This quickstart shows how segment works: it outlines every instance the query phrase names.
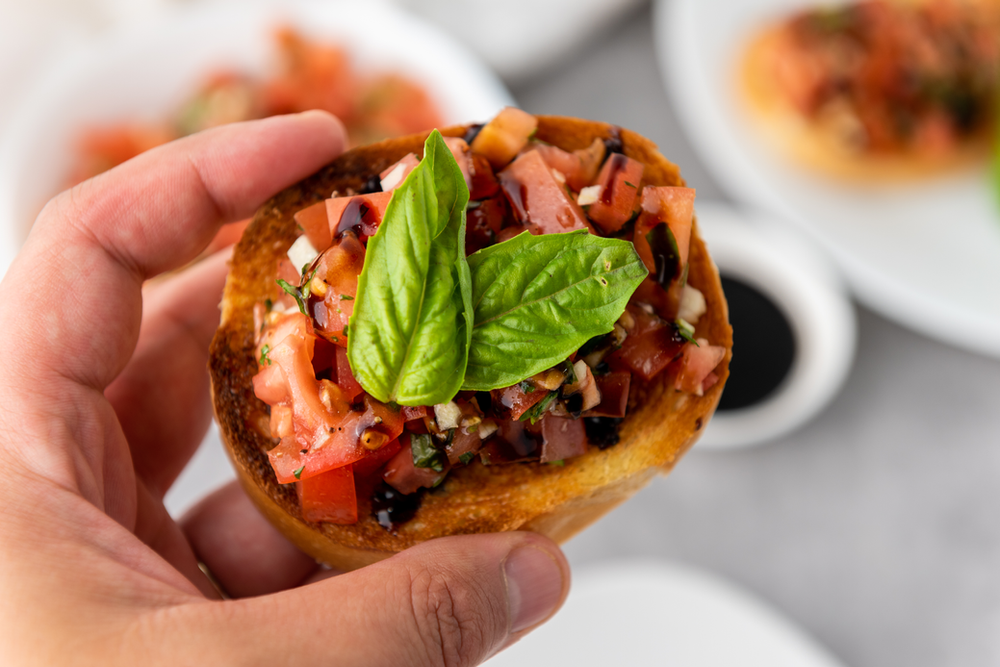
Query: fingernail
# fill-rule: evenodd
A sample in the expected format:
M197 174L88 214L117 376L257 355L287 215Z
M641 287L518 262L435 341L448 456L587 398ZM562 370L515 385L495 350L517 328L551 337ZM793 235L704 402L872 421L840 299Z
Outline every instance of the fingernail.
M511 632L515 633L538 624L553 614L562 597L563 589L563 573L558 563L551 555L539 548L532 546L523 546L515 549L508 556L504 565L506 579L511 622Z

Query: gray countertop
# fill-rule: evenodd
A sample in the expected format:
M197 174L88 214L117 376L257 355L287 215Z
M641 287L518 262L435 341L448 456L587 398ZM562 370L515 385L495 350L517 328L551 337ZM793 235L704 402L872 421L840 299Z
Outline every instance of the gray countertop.
M693 564L722 574L752 590L797 621L852 667L972 665L1000 664L1000 366L1000 362L966 353L907 331L869 311L860 308L858 356L842 394L813 422L777 443L736 453L692 452L668 478L662 478L566 546L573 565L637 556L665 558ZM678 164L700 199L725 199L685 139L667 99L655 59L649 8L611 27L586 47L537 77L512 88L525 110L602 119L637 131L656 141L665 155Z

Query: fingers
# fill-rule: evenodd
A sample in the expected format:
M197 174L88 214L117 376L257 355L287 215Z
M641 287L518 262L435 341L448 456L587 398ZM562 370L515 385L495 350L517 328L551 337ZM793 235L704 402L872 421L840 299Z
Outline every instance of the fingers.
M144 295L144 310L139 341L128 365L104 393L112 403L130 447L137 475L157 498L161 498L182 470L203 438L211 418L207 365L209 345L219 322L219 305L231 252L222 252L206 259L146 291Z
M428 542L375 565L275 595L231 602L224 613L205 605L191 610L190 624L199 626L206 638L194 637L191 649L238 665L253 660L260 664L397 666L402 665L476 665L552 615L568 594L569 570L563 554L550 540L529 532L443 538ZM230 633L228 641L218 641L223 627ZM215 645L207 638L214 635Z
M13 335L19 361L32 375L45 368L102 391L128 360L137 336L140 314L140 287L144 279L192 260L209 242L221 222L248 216L272 194L319 169L341 152L345 144L343 128L333 117L318 111L222 127L162 146L57 197L43 210L21 254L9 270L0 289L0 308L7 322L17 323Z
M182 520L182 528L199 559L206 565L226 592L234 598L260 595L281 591L299 584L319 568L315 561L297 549L272 527L256 509L237 483L233 482L210 495L193 508Z

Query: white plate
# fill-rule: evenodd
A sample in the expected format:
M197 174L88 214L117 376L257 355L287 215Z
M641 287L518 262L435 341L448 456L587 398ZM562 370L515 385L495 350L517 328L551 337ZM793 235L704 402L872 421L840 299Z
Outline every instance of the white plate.
M916 184L876 188L840 184L797 167L763 143L742 110L735 87L737 58L752 33L768 20L808 3L801 0L659 0L655 13L655 28L661 68L681 121L701 158L731 196L797 223L833 255L860 302L928 336L991 356L1000 357L1000 209L991 190L986 169Z
M165 12L161 19L123 28L68 57L48 72L26 96L8 126L0 146L0 272L4 272L25 237L29 225L44 202L61 188L72 163L71 147L81 128L90 124L134 120L159 120L170 116L211 72L223 66L263 74L275 61L272 33L277 24L288 23L310 36L344 44L361 70L394 70L422 84L437 101L448 124L487 119L513 100L501 81L474 56L436 28L381 0L298 2L240 2L207 4Z
M550 667L557 665L592 667L661 665L667 667L844 667L837 660L784 617L760 601L718 577L693 569L652 561L620 561L580 570L565 606L552 620L506 651L486 663L491 667Z

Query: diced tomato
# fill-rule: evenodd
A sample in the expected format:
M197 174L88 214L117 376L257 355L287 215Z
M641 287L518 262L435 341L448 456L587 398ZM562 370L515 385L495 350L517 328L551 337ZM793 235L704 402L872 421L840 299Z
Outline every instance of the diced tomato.
M359 497L370 497L376 485L382 480L381 471L386 465L401 449L401 444L397 438L388 443L381 448L369 454L353 464L355 489Z
M591 229L584 212L570 197L566 190L556 179L538 151L530 151L520 156L499 174L500 184L518 220L537 227L538 232L543 234L564 232L579 229Z
M275 405L290 398L287 381L281 367L272 363L271 365L263 367L252 379L255 395L262 401L270 405Z
M287 257L282 257L278 263L276 278L283 280L294 286L298 285L301 279L301 271L302 267L295 267ZM276 288L283 294L280 287Z
M332 244L332 239L325 200L310 206L294 214L295 221L304 231L315 250L322 252Z
M429 468L418 468L414 465L410 439L406 434L402 439L402 448L387 464L383 473L383 479L396 490L405 495L413 493L422 488L431 488L441 480L447 473L447 468L441 473Z
M588 444L584 427L582 420L557 417L548 414L541 421L543 442L540 461L544 463L572 458L586 453Z
M513 107L507 107L482 128L473 141L471 147L473 151L484 156L495 169L501 169L511 161L526 144L529 138L537 127L537 119L532 115Z
M353 234L344 234L338 239L336 244L321 255L316 267L316 277L329 285L322 302L311 302L312 311L320 334L340 347L347 347L347 337L342 332L353 312L354 300L357 294L358 279L364 264L365 248Z
M335 370L337 350L343 349L321 337L317 337L314 342L314 350L312 364L315 373L318 378L324 372L331 369Z
M346 348L338 345L336 348L335 359L337 383L343 391L348 400L352 402L363 392L363 389L354 376L349 364Z
M502 451L502 446L491 451L489 463L506 462L512 462L529 458L537 455L540 444L536 437L541 429L541 424L536 425L536 430L529 432L530 424L516 420L503 420L498 423L498 430L495 436L488 441L490 445L504 443L509 451L501 456L508 457L508 461L497 460L496 454Z
M470 200L475 201L492 197L499 192L499 184L491 167L488 160L483 156L477 153L471 153L471 166L470 175L471 179L470 192Z
M463 138L456 137L443 137L444 142L449 149L456 161L462 173L467 186L471 189L472 185L471 172L471 159L468 145Z
M356 523L358 519L354 477L351 466L347 465L298 482L296 488L304 520L311 522L325 522L348 525Z
M663 186L659 187L648 186L643 189L642 200L643 213L637 222L633 242L638 253L652 273L656 269L646 235L656 224L663 222L667 224L677 243L679 256L679 263L682 268L688 261L691 231L694 209L695 189Z
M600 393L601 401L597 406L587 412L587 417L611 417L620 418L626 416L631 378L631 373L616 372L603 375L595 376L595 380Z
M410 152L398 162L384 170L380 174L380 179L381 187L383 192L391 192L402 184L411 171L419 164L419 160L414 153Z
M384 216L386 208L392 196L392 192L380 192L349 197L339 197L326 200L328 219L332 236L334 239L343 231L354 230L359 237L369 237L374 235Z
M429 409L425 406L412 407L404 405L402 409L404 421L408 422L422 419L430 414Z
M550 168L555 169L562 173L571 189L578 191L583 187L589 186L589 181L582 180L583 165L580 156L575 153L565 151L555 146L544 144L538 144L531 149L537 150L545 162Z
M669 292L665 290L650 276L645 279L633 294L632 301L650 304L660 317L668 321L672 321L676 319L679 307L679 300L681 292L680 288L675 289L671 288Z
M705 384L708 377L724 358L726 351L724 347L710 345L708 340L702 338L697 341L699 345L697 346L689 342L684 345L680 369L675 382L675 389L700 396L704 394Z
M493 410L501 419L517 421L526 411L545 398L548 392L539 388L529 392L525 392L520 383L509 387L491 391Z
M613 369L629 371L637 374L645 380L650 380L661 372L676 357L681 354L685 341L679 334L673 325L657 317L650 315L640 308L630 306L626 309L633 315L636 325L623 343L621 348L610 355L607 360Z
M573 154L580 158L580 169L578 175L574 177L567 175L567 182L576 192L595 181L606 154L606 147L602 139L596 138L588 148L576 150Z
M444 448L450 464L455 465L459 463L462 456L471 453L477 452L482 447L482 440L476 430L471 432L465 427L456 429L452 441Z
M470 254L478 250L493 244L496 235L501 231L502 225L509 211L506 199L502 196L497 196L482 201L474 208L470 208L467 213L466 234L466 253Z
M642 163L619 153L614 153L607 159L598 176L596 184L600 186L600 194L597 201L590 205L588 212L589 217L606 233L613 233L619 230L632 216L635 201L638 194L644 168Z

